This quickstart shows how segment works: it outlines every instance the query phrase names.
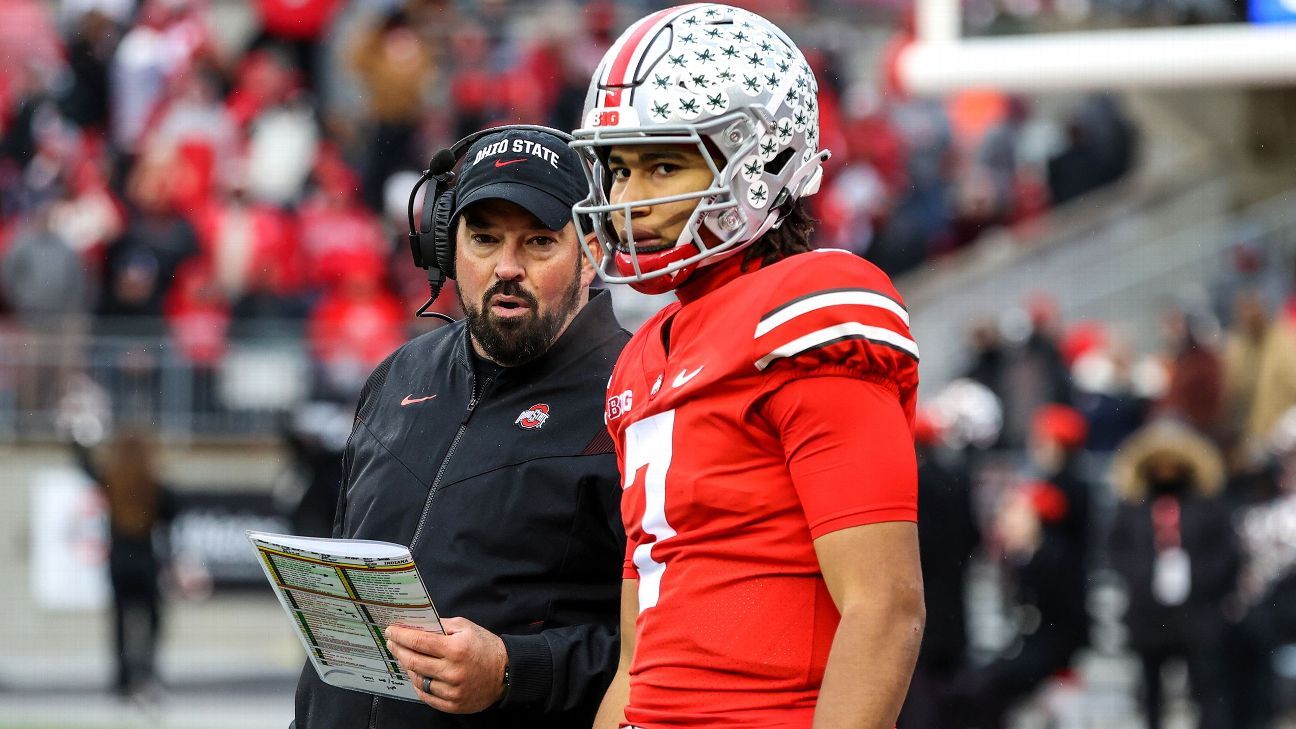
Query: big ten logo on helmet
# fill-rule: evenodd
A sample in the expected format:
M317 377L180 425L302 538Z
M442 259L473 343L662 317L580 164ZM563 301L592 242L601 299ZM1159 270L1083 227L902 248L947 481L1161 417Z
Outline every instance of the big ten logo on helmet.
M635 127L640 125L637 111L632 107L607 108L603 107L593 109L587 114L585 126L590 128L629 127Z
M480 150L471 162L475 164L488 157L507 153L512 154L523 154L536 156L548 162L554 169L558 169L559 159L558 153L538 143L523 139L504 139Z
M629 412L632 406L633 398L633 391L627 390L619 395L612 397L607 400L607 420L614 420Z

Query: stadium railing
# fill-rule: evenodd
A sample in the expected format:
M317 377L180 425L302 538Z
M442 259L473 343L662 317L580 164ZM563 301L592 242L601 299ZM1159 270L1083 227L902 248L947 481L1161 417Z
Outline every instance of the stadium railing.
M0 333L0 441L32 442L64 437L77 415L145 427L167 442L185 442L197 439L261 439L274 435L283 413L310 397L316 367L303 338L275 336L243 338L227 342L222 350L202 364L184 356L169 335L141 336L96 334L103 330L121 331L123 327L99 321L62 321L57 330L33 331L11 322ZM123 323L135 331L167 331L160 323L136 320Z

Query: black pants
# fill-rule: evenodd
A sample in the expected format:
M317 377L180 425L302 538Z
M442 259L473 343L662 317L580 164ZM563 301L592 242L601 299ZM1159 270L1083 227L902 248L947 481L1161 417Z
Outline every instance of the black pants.
M1228 626L1225 643L1225 681L1230 698L1230 716L1236 729L1269 729L1273 724L1277 708L1275 678L1273 668L1274 652L1278 647L1296 642L1296 575L1289 575L1278 582L1248 610L1241 622Z
M1242 623L1230 626L1225 646L1225 680L1229 697L1229 714L1235 729L1269 729L1272 725L1275 713L1275 678L1272 664L1275 644L1270 641L1257 610L1253 610Z
M1137 650L1143 673L1144 701L1149 729L1161 729L1165 701L1161 677L1162 668L1167 662L1182 657L1187 663L1191 696L1199 710L1198 729L1227 729L1232 726L1229 715L1223 674L1221 668L1223 661L1220 641L1202 636L1204 639L1188 641L1179 644Z
M1026 637L1016 655L1000 658L983 667L965 666L949 686L950 702L945 715L952 726L962 729L1004 729L1009 711L1029 696L1054 674L1070 666L1072 659L1083 643L1081 631L1073 626L1046 623L1039 631Z
M113 554L110 575L113 593L114 641L116 664L114 690L120 694L128 694L153 678L160 625L160 598L156 560L150 553L146 556L135 550L121 550L122 554Z

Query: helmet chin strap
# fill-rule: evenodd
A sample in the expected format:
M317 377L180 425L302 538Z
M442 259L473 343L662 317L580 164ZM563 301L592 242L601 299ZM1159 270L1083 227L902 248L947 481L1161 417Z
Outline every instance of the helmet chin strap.
M809 174L797 194L797 198L806 197L818 193L821 187L823 176L823 163L832 157L831 150L823 149L811 158L797 174L794 178ZM804 167L814 166L813 171L805 172Z

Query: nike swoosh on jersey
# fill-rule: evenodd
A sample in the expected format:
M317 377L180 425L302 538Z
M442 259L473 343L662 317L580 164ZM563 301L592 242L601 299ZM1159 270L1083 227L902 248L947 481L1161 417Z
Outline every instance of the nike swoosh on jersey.
M512 160L495 160L495 167L499 168L518 163L525 162L528 158L520 158Z
M704 365L699 367L691 373L686 370L688 369L683 370L678 374L673 383L673 388L679 388L686 384L700 373L704 369Z
M401 402L401 406L407 406L433 399L437 396L435 394L418 398L414 398L412 394L405 397Z

